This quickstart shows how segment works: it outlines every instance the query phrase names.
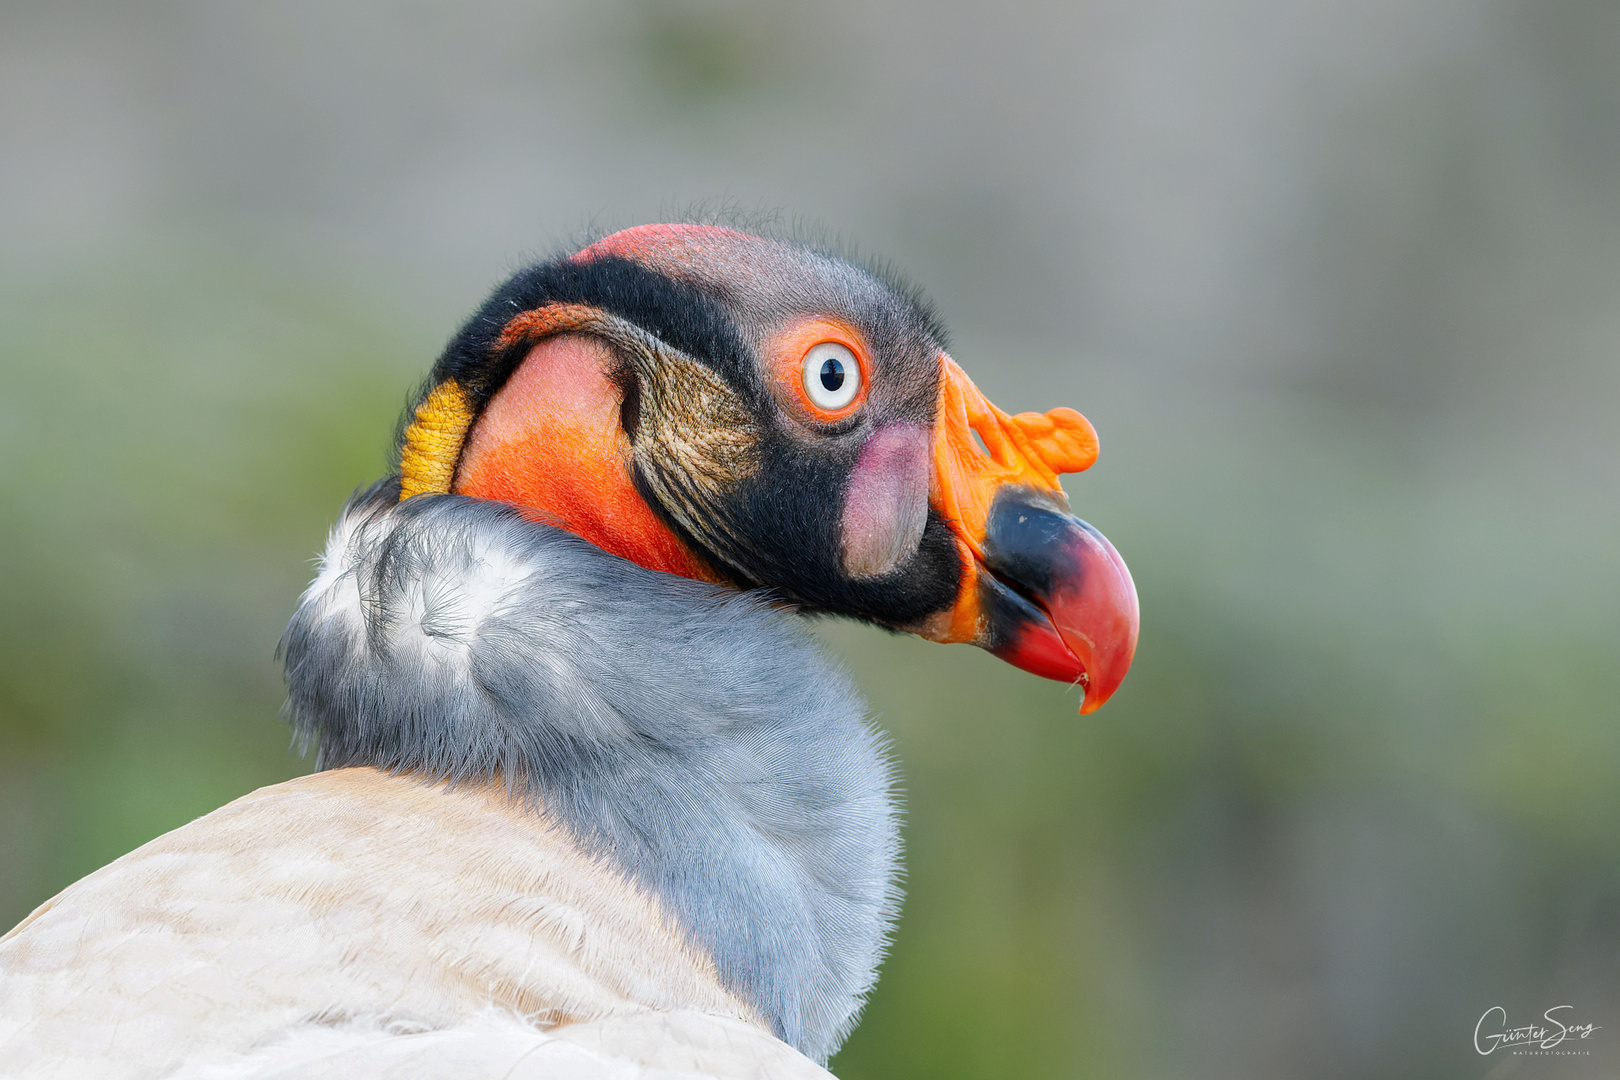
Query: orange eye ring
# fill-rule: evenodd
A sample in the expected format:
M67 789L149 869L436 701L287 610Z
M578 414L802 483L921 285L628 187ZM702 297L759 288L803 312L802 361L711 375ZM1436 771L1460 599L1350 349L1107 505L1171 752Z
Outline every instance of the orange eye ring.
M802 418L818 425L839 424L858 412L869 393L872 364L862 336L855 329L839 320L810 316L793 323L766 342L773 369L773 388L779 400Z

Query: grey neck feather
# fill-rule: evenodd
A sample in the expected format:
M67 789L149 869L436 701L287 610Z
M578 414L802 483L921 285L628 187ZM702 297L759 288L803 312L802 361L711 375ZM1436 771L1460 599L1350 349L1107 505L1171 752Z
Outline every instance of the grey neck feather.
M796 620L749 595L650 571L494 503L452 496L425 496L396 505L397 483L383 482L350 502L333 532L321 568L282 639L291 709L298 733L318 739L320 768L366 765L463 781L500 777L566 823L578 841L652 892L714 959L723 982L767 1016L782 1039L823 1062L845 1038L872 983L898 902L898 833L892 769L850 679L823 655Z

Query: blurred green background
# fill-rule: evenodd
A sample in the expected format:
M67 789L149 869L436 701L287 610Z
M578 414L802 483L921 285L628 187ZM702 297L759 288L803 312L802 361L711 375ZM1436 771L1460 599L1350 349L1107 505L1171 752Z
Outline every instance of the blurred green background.
M7 926L77 876L233 797L309 768L289 752L273 649L345 494L383 473L397 411L460 318L509 270L586 232L670 217L698 202L817 225L895 263L933 295L955 332L955 356L1003 408L1080 407L1102 432L1101 463L1067 484L1077 511L1109 535L1135 571L1144 622L1136 669L1104 712L1080 719L1075 695L973 651L827 624L898 748L908 797L908 898L896 942L862 1026L833 1064L840 1076L1189 1078L1615 1076L1620 1062L1620 9L1612 0L1095 0L1083 3L421 3L9 2L0 12L0 918ZM1470 1036L1490 1005L1527 1021L1557 1003L1602 1026L1582 1058L1480 1058Z

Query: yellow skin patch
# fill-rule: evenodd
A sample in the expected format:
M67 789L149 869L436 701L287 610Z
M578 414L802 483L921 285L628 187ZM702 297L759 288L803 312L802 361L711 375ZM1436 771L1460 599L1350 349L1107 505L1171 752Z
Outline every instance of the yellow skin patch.
M401 455L401 500L420 494L449 492L463 445L473 420L473 414L465 393L454 380L447 380L432 391L417 409L412 424L406 429Z

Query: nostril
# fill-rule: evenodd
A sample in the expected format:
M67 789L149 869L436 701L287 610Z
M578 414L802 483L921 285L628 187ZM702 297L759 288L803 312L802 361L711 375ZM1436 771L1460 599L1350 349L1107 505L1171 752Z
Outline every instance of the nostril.
M970 432L974 444L982 456L993 461L993 456L988 449L983 439L980 435L978 431L970 428Z

